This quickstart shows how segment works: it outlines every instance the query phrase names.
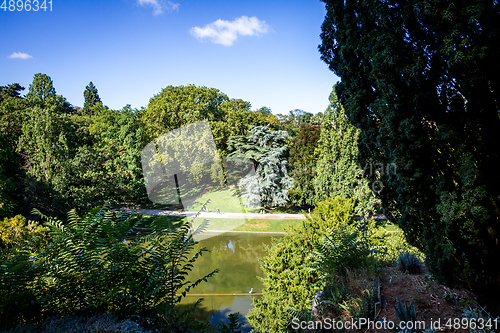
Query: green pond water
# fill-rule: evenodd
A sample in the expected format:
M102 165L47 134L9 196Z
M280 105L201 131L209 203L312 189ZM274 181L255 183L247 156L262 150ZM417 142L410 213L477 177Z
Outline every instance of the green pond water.
M207 283L203 282L193 289L181 303L181 307L189 307L200 298L204 298L195 315L198 319L214 323L223 321L227 322L228 313L240 312L240 322L245 324L241 332L249 332L251 327L245 317L249 310L253 307L252 302L253 298L260 296L247 293L253 288L253 293L262 293L263 286L256 276L264 276L258 260L266 255L265 246L271 244L271 239L283 236L278 234L251 234L230 232L214 236L208 233L203 234L206 239L199 240L195 250L204 247L211 252L204 252L202 256L198 258L188 279L193 281L218 268L219 272L209 279Z

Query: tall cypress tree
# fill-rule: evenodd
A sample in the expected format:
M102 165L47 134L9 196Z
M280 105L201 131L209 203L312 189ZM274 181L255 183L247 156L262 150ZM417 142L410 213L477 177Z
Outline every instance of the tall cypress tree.
M94 85L92 81L86 86L84 93L84 100L83 113L86 114L91 115L92 113L92 107L93 107L98 104L102 104L102 102L98 94L98 90L97 89Z
M500 297L500 222L500 174L498 170L500 159L500 117L500 61L500 5L497 1L477 0L342 1L325 0L327 12L322 28L320 51L323 59L341 79L338 93L351 121L361 129L360 150L363 159L383 163L395 163L398 167L397 176L387 173L383 175L386 188L381 194L384 205L399 217L395 220L404 230L410 243L425 251L427 264L433 274L443 281L451 283L461 282L489 297L497 304Z
M329 197L333 198L337 196L345 197L354 199L356 203L355 213L363 215L374 210L375 202L375 197L366 179L363 178L363 172L358 163L358 144L359 130L351 124L348 120L344 109L337 99L334 86L329 98L330 104L325 112L321 129L320 138L316 152L318 157L314 182L317 202L322 201ZM377 192L383 189L379 183L372 183L373 190ZM365 172L369 169L364 167Z

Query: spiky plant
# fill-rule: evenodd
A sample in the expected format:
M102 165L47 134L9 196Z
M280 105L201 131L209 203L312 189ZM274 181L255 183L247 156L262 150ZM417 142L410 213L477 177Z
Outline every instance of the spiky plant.
M395 307L395 313L400 323L404 322L405 323L404 328L400 328L400 333L408 333L413 332L415 331L414 326L416 322L416 313L413 301L408 305L403 305L399 299L398 298L398 303ZM408 327L410 322L413 323L410 328L406 328Z
M421 261L414 253L406 251L407 252L405 252L399 256L397 263L398 267L399 270L403 272L407 272L411 274L416 274L420 272L422 263Z

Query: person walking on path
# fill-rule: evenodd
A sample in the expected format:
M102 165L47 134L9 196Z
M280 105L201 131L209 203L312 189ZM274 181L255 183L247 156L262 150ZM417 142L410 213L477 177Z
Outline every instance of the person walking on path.
M220 214L220 210L221 209L217 208L217 214Z

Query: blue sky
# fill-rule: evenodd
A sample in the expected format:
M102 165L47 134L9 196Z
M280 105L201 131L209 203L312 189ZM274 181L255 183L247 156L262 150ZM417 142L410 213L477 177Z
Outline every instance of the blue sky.
M321 27L326 11L323 3L318 0L290 1L246 1L128 0L90 1L52 0L52 11L0 11L0 86L18 82L27 89L35 73L46 73L52 78L57 93L63 95L73 105L82 106L84 88L91 80L95 85L104 104L117 110L130 103L134 108L146 107L151 98L165 87L190 84L217 88L231 98L239 98L250 102L253 110L267 105L274 113L286 113L293 109L302 109L311 113L323 112L328 105L328 97L333 85L338 79L320 59L319 49Z

